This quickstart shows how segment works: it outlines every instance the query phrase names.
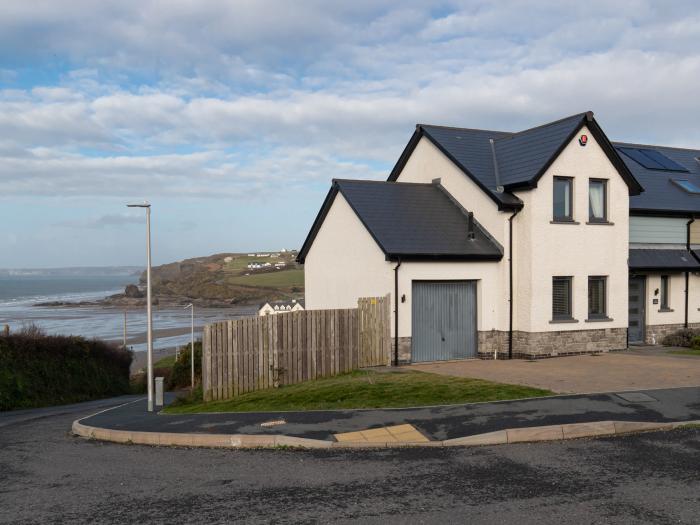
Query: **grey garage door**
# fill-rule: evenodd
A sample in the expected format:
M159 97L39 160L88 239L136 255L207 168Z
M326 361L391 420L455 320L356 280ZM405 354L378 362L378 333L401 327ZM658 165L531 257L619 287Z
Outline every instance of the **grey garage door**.
M419 362L471 358L477 357L476 281L414 281L412 288L412 341L411 346L412 362Z

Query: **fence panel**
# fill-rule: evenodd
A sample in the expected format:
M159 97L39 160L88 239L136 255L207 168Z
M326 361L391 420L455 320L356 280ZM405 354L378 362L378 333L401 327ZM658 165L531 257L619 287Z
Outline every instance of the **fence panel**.
M390 300L388 296L377 298L360 298L356 309L310 310L213 323L203 328L202 381L205 401L227 399L249 392L341 374L362 367L381 366L390 364Z

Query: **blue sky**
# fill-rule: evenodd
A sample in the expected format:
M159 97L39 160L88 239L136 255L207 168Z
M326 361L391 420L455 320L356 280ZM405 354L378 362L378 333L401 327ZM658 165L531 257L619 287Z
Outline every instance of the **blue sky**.
M385 178L418 122L514 131L589 109L593 110L611 139L700 148L700 45L700 14L692 2L410 1L356 0L352 2L300 1L188 1L142 0L54 2L4 0L0 20L0 219L0 268L141 264L143 260L143 222L139 214L124 207L125 203L147 199L153 203L154 261L160 263L219 252L299 247L333 178Z

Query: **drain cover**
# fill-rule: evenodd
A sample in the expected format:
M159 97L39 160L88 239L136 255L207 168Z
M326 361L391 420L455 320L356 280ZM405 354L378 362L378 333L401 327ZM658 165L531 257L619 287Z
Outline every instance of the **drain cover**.
M638 392L632 392L628 393L621 393L616 395L626 401L630 402L641 403L654 402L658 401L658 400L644 393Z
M275 426L282 425L286 424L286 422L283 418L279 420L275 420L264 422L259 425L262 427L270 427Z

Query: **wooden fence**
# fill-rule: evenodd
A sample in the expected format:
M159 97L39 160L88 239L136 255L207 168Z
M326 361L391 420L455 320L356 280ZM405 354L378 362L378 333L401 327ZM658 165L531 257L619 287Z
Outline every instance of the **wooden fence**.
M355 309L310 310L247 318L205 325L203 332L203 356L202 377L205 401L227 399L248 392L337 375L362 367L389 365L391 353L390 322L390 300L388 296L379 298L360 298Z

